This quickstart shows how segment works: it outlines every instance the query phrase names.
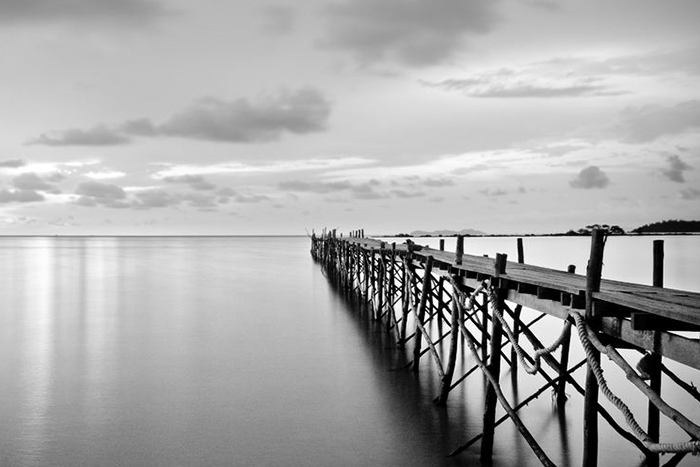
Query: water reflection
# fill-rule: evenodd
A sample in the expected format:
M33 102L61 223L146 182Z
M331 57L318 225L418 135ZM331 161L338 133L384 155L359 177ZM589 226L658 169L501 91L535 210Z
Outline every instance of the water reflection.
M53 254L49 240L43 239L32 250L28 251L21 269L32 273L32 280L21 280L20 284L23 295L27 297L27 304L20 319L22 324L20 347L19 352L22 356L21 373L19 377L21 381L22 396L19 420L21 427L18 441L22 447L22 452L33 462L37 463L42 459L44 451L49 440L47 436L50 420L48 413L53 395L54 318L51 301L54 278Z

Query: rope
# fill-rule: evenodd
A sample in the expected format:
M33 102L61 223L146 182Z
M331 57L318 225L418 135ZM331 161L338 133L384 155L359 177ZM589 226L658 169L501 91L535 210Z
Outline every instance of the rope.
M557 339L548 347L537 350L531 358L534 362L532 366L525 359L526 353L518 343L513 332L500 312L498 305L498 297L494 288L489 286L488 291L488 302L490 311L501 323L504 330L516 353L521 364L528 374L535 374L541 369L541 357L546 354L550 354L558 348L563 342L571 325L569 321L565 320L563 328Z
M660 443L654 442L644 430L638 424L628 406L610 390L604 377L603 372L601 367L594 357L594 346L589 336L589 332L584 318L580 313L572 311L570 315L575 320L577 331L591 369L601 390L606 397L624 416L626 422L638 439L651 451L657 453L680 452L692 452L694 455L700 453L700 441L693 441L673 443ZM603 353L608 353L603 350Z

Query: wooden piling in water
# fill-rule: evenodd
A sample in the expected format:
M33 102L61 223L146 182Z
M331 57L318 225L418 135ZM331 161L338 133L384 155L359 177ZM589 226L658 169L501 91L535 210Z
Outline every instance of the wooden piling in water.
M495 429L495 415L497 404L497 400L495 383L488 384L485 401L483 428L483 436L481 444L481 459L487 461L492 458ZM501 351L502 325L500 321L492 316L490 360L487 367L490 373L497 382L499 380L501 363ZM496 261L494 268L494 277L499 278L501 274L505 273L507 256L504 254L497 254ZM497 299L497 306L500 312L504 309L504 304L503 300L504 292L500 289L496 289Z
M560 369L559 373L561 378L556 390L556 402L561 406L566 400L566 385L567 379L562 375L566 374L568 366L571 336L571 327L565 328L565 335L562 342L560 362ZM576 269L576 265L568 265L567 273L574 274Z
M654 240L653 245L653 258L652 281L652 286L662 288L664 280L664 240ZM649 364L647 370L649 377L649 386L656 394L661 395L661 376L662 358L655 348L654 351L645 356ZM660 418L659 409L649 400L648 408L647 432L651 440L655 442L659 442L660 428ZM649 453L647 456L647 467L659 467L659 457L658 453ZM659 338L659 332L654 330L654 342L656 347Z
M414 372L419 371L419 362L421 351L421 344L423 335L422 326L424 320L428 296L430 295L431 279L433 261L433 257L429 256L425 265L421 296L416 315L415 339L414 346L413 369ZM424 337L428 339L429 335Z
M591 362L587 367L585 387L584 410L583 416L584 420L583 459L582 467L596 467L598 460L598 396L599 390L597 381L593 372ZM587 267L586 298L585 316L589 324L594 324L595 318L595 309L593 299L593 293L599 291L601 280L604 243L605 239L603 230L593 229L591 237L591 249ZM595 362L600 363L600 352L594 349L591 356Z

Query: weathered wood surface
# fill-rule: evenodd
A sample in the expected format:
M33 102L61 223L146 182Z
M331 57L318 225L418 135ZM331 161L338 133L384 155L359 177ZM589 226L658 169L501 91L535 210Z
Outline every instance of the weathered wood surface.
M658 329L660 336L655 342L651 331L638 331L633 329L629 317L632 313L642 313L686 324L692 328L700 325L700 293L602 279L599 292L592 293L597 316L602 316L602 331L627 343L646 350L655 351L666 357L700 370L700 340L677 335L662 327ZM586 276L517 262L508 261L505 273L499 275L499 279L507 291L506 300L564 319L572 308L583 309L585 304ZM434 257L433 273L437 275L451 273L460 277L464 285L474 288L482 281L495 276L495 258L463 254L461 264L456 264L454 252L441 251L424 246L412 253L417 261L426 261L429 256ZM345 241L361 245L363 249L380 248L383 241L367 238L346 238ZM408 244L396 244L396 252L400 255L408 253Z

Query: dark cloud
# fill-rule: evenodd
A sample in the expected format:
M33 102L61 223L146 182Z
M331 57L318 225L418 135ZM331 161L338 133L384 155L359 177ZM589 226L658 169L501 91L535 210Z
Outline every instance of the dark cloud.
M44 195L35 191L31 190L12 190L2 189L0 192L0 203L20 202L21 203L41 201L45 199Z
M350 193L354 197L358 199L372 199L387 198L386 194L376 192L375 188L382 184L376 180L372 180L362 183L352 183L347 181L329 182L286 181L278 183L279 188L290 191L301 192L308 192L322 194L336 193L346 191Z
M700 190L698 189L693 188L689 188L681 191L681 195L682 199L689 200L700 200Z
M77 203L84 206L95 206L99 205L117 208L124 208L130 205L126 202L127 194L119 185L110 184L94 181L80 183L76 188L75 193L80 196Z
M184 111L174 116L159 127L157 131L165 135L224 142L265 142L278 140L284 132L299 134L318 132L325 130L330 111L330 104L320 92L309 88L305 88L294 92L284 90L275 96L253 103L244 98L229 102L212 98L202 99Z
M443 62L455 54L462 46L465 39L470 35L488 33L499 19L495 11L498 1L480 0L467 1L463 0L354 0L333 4L325 10L328 20L328 33L321 43L325 47L351 51L362 64L370 64L387 61L394 62L413 67L429 66Z
M680 183L685 183L684 172L692 169L692 167L683 161L681 159L678 155L672 155L667 157L668 167L661 172L664 177L672 181Z
M203 176L199 175L182 175L178 176L165 177L164 180L169 183L178 183L185 184L189 185L192 189L196 190L205 191L217 189L215 185L205 180Z
M158 132L155 126L150 120L145 118L139 119L132 119L126 121L120 125L119 130L123 132L131 135L140 136L156 136Z
M569 182L569 185L573 188L589 189L598 188L604 188L608 186L610 181L607 175L597 166L588 166L580 171L574 179Z
M275 95L262 98L255 102L242 98L232 101L226 101L214 98L200 99L188 108L158 126L146 118L128 120L117 126L111 128L104 125L99 125L89 129L73 129L44 133L28 143L55 146L82 145L101 146L125 144L131 142L130 136L150 137L162 135L212 141L243 143L271 142L280 139L284 133L303 134L325 131L331 109L331 105L321 92L310 88L302 88L295 91L284 90Z
M127 144L131 139L115 130L107 128L105 125L99 125L86 130L80 129L71 129L60 131L56 131L45 133L34 139L29 141L29 144L36 144L52 146L109 146Z
M26 163L24 160L16 159L14 160L10 160L0 161L0 168L17 168L22 167L26 165Z
M658 105L651 105L635 108L629 108L621 113L621 123L611 129L610 133L619 137L628 143L645 143L650 142L662 136L682 133L687 130L700 128L700 100L684 101L672 107L666 107Z
M24 173L14 178L11 183L13 187L17 188L18 190L37 191L49 192L55 194L60 193L60 190L55 186L48 183L43 179L34 173Z
M160 208L177 205L181 203L181 198L164 190L156 189L158 190L149 190L138 192L134 195L135 199L133 203L133 206L138 209Z
M87 28L94 23L115 23L121 25L129 25L138 26L150 23L157 18L169 12L160 1L152 0L2 0L0 4L0 25L18 23L22 24L33 23L76 22Z

